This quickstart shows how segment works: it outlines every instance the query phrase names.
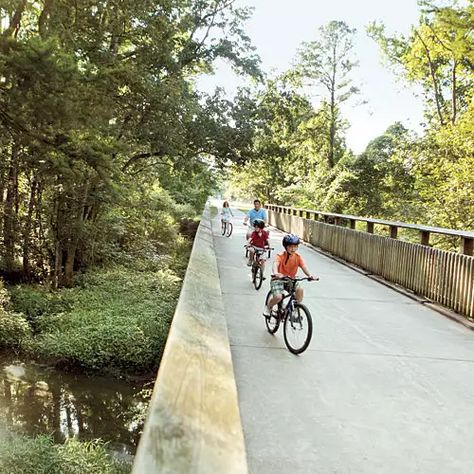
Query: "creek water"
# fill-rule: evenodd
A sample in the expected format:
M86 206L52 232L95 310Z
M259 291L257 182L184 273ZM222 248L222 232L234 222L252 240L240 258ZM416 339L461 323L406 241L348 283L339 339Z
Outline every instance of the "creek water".
M0 354L0 426L10 428L25 434L51 434L58 443L73 438L83 441L99 438L109 443L108 447L117 457L130 458L134 455L142 428L151 390L151 384L144 389L143 382L131 383L110 377L81 375L62 372L29 362L24 362L4 354Z

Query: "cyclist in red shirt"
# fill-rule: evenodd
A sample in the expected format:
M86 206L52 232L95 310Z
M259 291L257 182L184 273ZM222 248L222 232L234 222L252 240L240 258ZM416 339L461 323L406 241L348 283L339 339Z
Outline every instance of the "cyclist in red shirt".
M250 245L258 248L262 248L270 247L269 238L269 233L265 229L265 222L261 219L256 219L253 224L255 229L248 240L248 245ZM249 249L249 260L246 264L251 267L255 251L251 246ZM263 271L265 266L265 254L262 254L260 258L262 261L261 265Z

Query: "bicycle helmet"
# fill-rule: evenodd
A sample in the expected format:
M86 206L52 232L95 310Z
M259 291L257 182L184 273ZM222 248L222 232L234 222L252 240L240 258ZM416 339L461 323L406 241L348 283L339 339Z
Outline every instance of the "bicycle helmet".
M282 243L285 248L290 245L299 245L300 243L300 238L295 234L288 234L284 236Z
M261 219L256 219L253 221L253 225L255 228L259 227L257 228L263 229L265 226L265 222Z

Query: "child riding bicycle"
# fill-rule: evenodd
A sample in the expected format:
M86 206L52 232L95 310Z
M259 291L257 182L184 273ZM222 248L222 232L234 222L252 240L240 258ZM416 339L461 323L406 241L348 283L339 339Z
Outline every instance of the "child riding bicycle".
M298 247L300 240L298 236L294 234L288 234L283 237L282 243L285 251L276 255L273 267L271 286L271 290L272 296L264 306L263 315L269 317L273 306L281 301L283 297L283 293L288 287L288 283L281 279L285 277L295 278L299 267L310 280L316 279L311 274L303 259L297 252ZM296 287L295 296L298 303L302 302L304 294L302 287Z
M223 206L221 212L221 221L222 225L224 222L229 222L231 215L233 218L233 214L230 208L229 203L228 201L224 201Z
M255 229L250 236L248 240L248 245L253 247L249 247L249 258L246 266L252 266L252 262L254 257L255 251L254 247L263 249L270 246L269 239L269 233L265 229L265 222L261 219L255 219L253 224ZM265 265L265 255L263 252L260 256L261 266L263 272Z

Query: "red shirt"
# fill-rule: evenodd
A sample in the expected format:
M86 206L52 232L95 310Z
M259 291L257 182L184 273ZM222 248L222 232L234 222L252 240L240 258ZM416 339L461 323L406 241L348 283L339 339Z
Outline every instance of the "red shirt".
M269 237L269 233L265 230L261 230L260 232L254 231L251 235L251 239L250 243L256 247L258 247L262 248L266 246Z

